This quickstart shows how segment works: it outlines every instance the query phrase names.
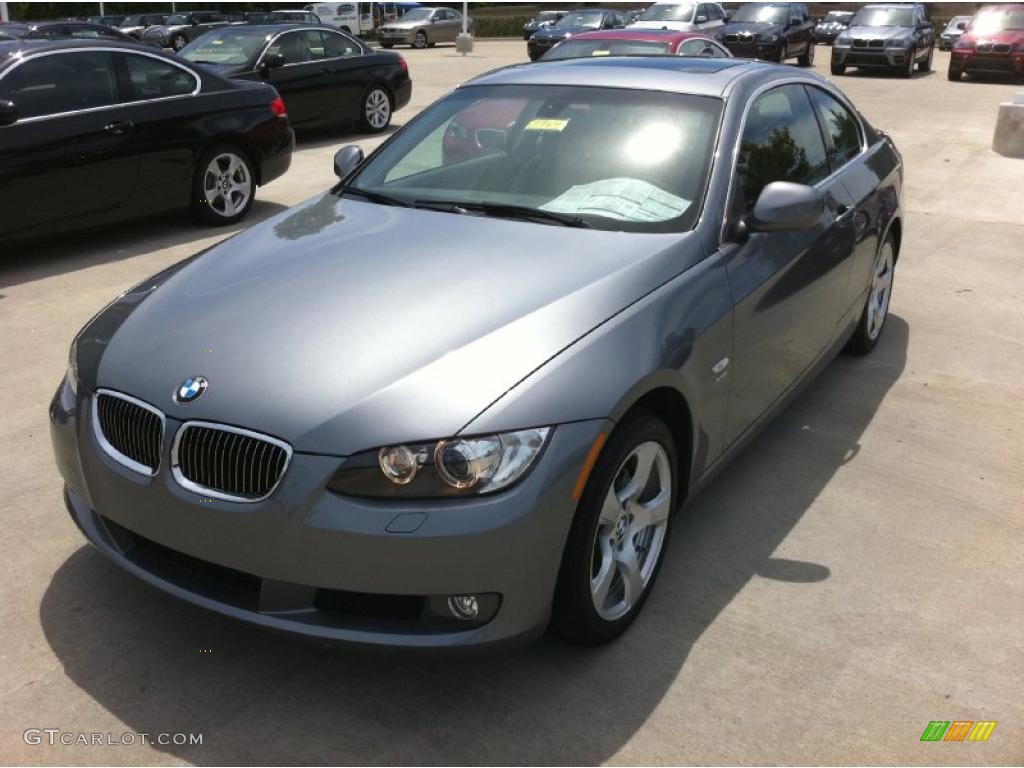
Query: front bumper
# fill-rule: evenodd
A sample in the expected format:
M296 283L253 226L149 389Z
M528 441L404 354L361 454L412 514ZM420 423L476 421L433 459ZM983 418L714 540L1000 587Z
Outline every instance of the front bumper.
M412 44L415 34L414 30L394 30L392 31L378 31L378 39L382 42L388 42L394 44Z
M519 485L493 496L455 501L380 501L342 497L324 490L343 458L295 453L280 486L266 501L244 504L203 498L179 486L167 468L172 438L182 423L167 417L160 469L148 478L119 465L100 448L92 422L91 395L81 392L77 400L63 382L50 406L51 434L57 466L65 480L67 508L76 524L96 548L127 571L162 590L197 605L265 627L368 646L430 648L494 645L533 639L546 627L564 543L575 509L571 490L591 442L608 422L592 421L558 426L537 466ZM424 612L440 598L461 594L496 595L500 606L487 623L467 629L425 624Z
M778 61L784 41L780 40L762 42L755 38L747 39L743 38L732 41L727 36L720 41L736 58L759 59L769 61Z
M970 73L1000 73L1014 75L1018 77L1024 76L1024 51L1020 52L1014 51L997 53L993 51L985 52L973 50L959 50L954 48L951 56L950 67L955 71Z
M562 40L550 39L546 38L539 41L532 37L528 40L527 51L530 59L535 61L541 57Z
M911 51L907 48L888 48L882 47L876 48L848 46L838 46L833 43L831 63L855 67L878 68L891 69L904 67Z

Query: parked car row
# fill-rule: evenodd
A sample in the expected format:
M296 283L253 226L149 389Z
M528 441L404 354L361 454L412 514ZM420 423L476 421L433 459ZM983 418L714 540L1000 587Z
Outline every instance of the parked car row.
M353 123L369 134L386 130L394 112L410 102L412 85L406 61L396 53L376 50L337 29L298 24L224 26L207 32L173 56L140 43L109 39L0 39L0 198L0 239L18 239L41 231L54 232L188 205L204 222L229 225L246 216L258 186L268 183L289 168L294 140L292 128Z

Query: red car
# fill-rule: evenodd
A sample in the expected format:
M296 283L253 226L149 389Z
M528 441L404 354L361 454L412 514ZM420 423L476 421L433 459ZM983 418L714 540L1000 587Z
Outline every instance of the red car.
M621 29L587 32L575 35L561 42L544 54L540 61L598 56L623 55L674 55L719 58L729 58L733 55L723 46L708 36L693 32L653 29Z
M953 47L947 78L954 81L959 81L964 73L1001 73L1015 75L1018 80L1024 80L1024 3L983 6Z

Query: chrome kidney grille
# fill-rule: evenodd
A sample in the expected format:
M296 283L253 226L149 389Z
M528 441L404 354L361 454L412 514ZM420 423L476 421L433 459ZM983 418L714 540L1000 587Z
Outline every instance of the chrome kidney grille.
M93 402L93 426L101 448L114 460L132 470L150 476L155 475L159 467L164 425L164 418L161 412L148 404L123 394L109 390L98 390Z
M292 451L288 444L269 436L230 426L204 422L187 422L177 433L172 451L172 472L177 481L185 488L198 494L231 501L256 502L268 497L281 481L290 460Z

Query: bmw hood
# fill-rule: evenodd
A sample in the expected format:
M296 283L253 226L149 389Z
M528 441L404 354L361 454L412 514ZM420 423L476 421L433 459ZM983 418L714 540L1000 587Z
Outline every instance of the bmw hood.
M849 26L845 33L854 38L875 39L887 40L892 39L910 39L913 35L913 29L904 27L883 27L861 26Z
M755 36L759 34L780 34L784 31L781 25L763 22L748 21L750 22L737 22L729 23L720 28L721 34L739 34L748 33Z
M162 25L153 25L145 30L143 33L143 37L163 37L186 29L184 25L176 25L172 26Z
M560 40L564 39L568 36L595 31L593 27L562 27L560 28L543 28L538 30L533 37L539 40L543 39Z
M131 290L95 318L78 337L79 375L84 387L116 389L151 403L173 419L202 419L253 429L288 441L296 450L341 456L387 444L455 435L522 379L618 312L700 260L701 249L695 235L627 234L376 205L327 194L254 226ZM191 376L204 376L210 384L202 397L187 405L175 404L171 394Z
M696 28L693 23L681 21L659 20L641 20L629 25L629 29L661 29L677 31L691 31Z
M1020 30L999 30L980 34L972 32L963 32L960 38L975 45L985 43L1017 45L1024 44L1024 31Z

